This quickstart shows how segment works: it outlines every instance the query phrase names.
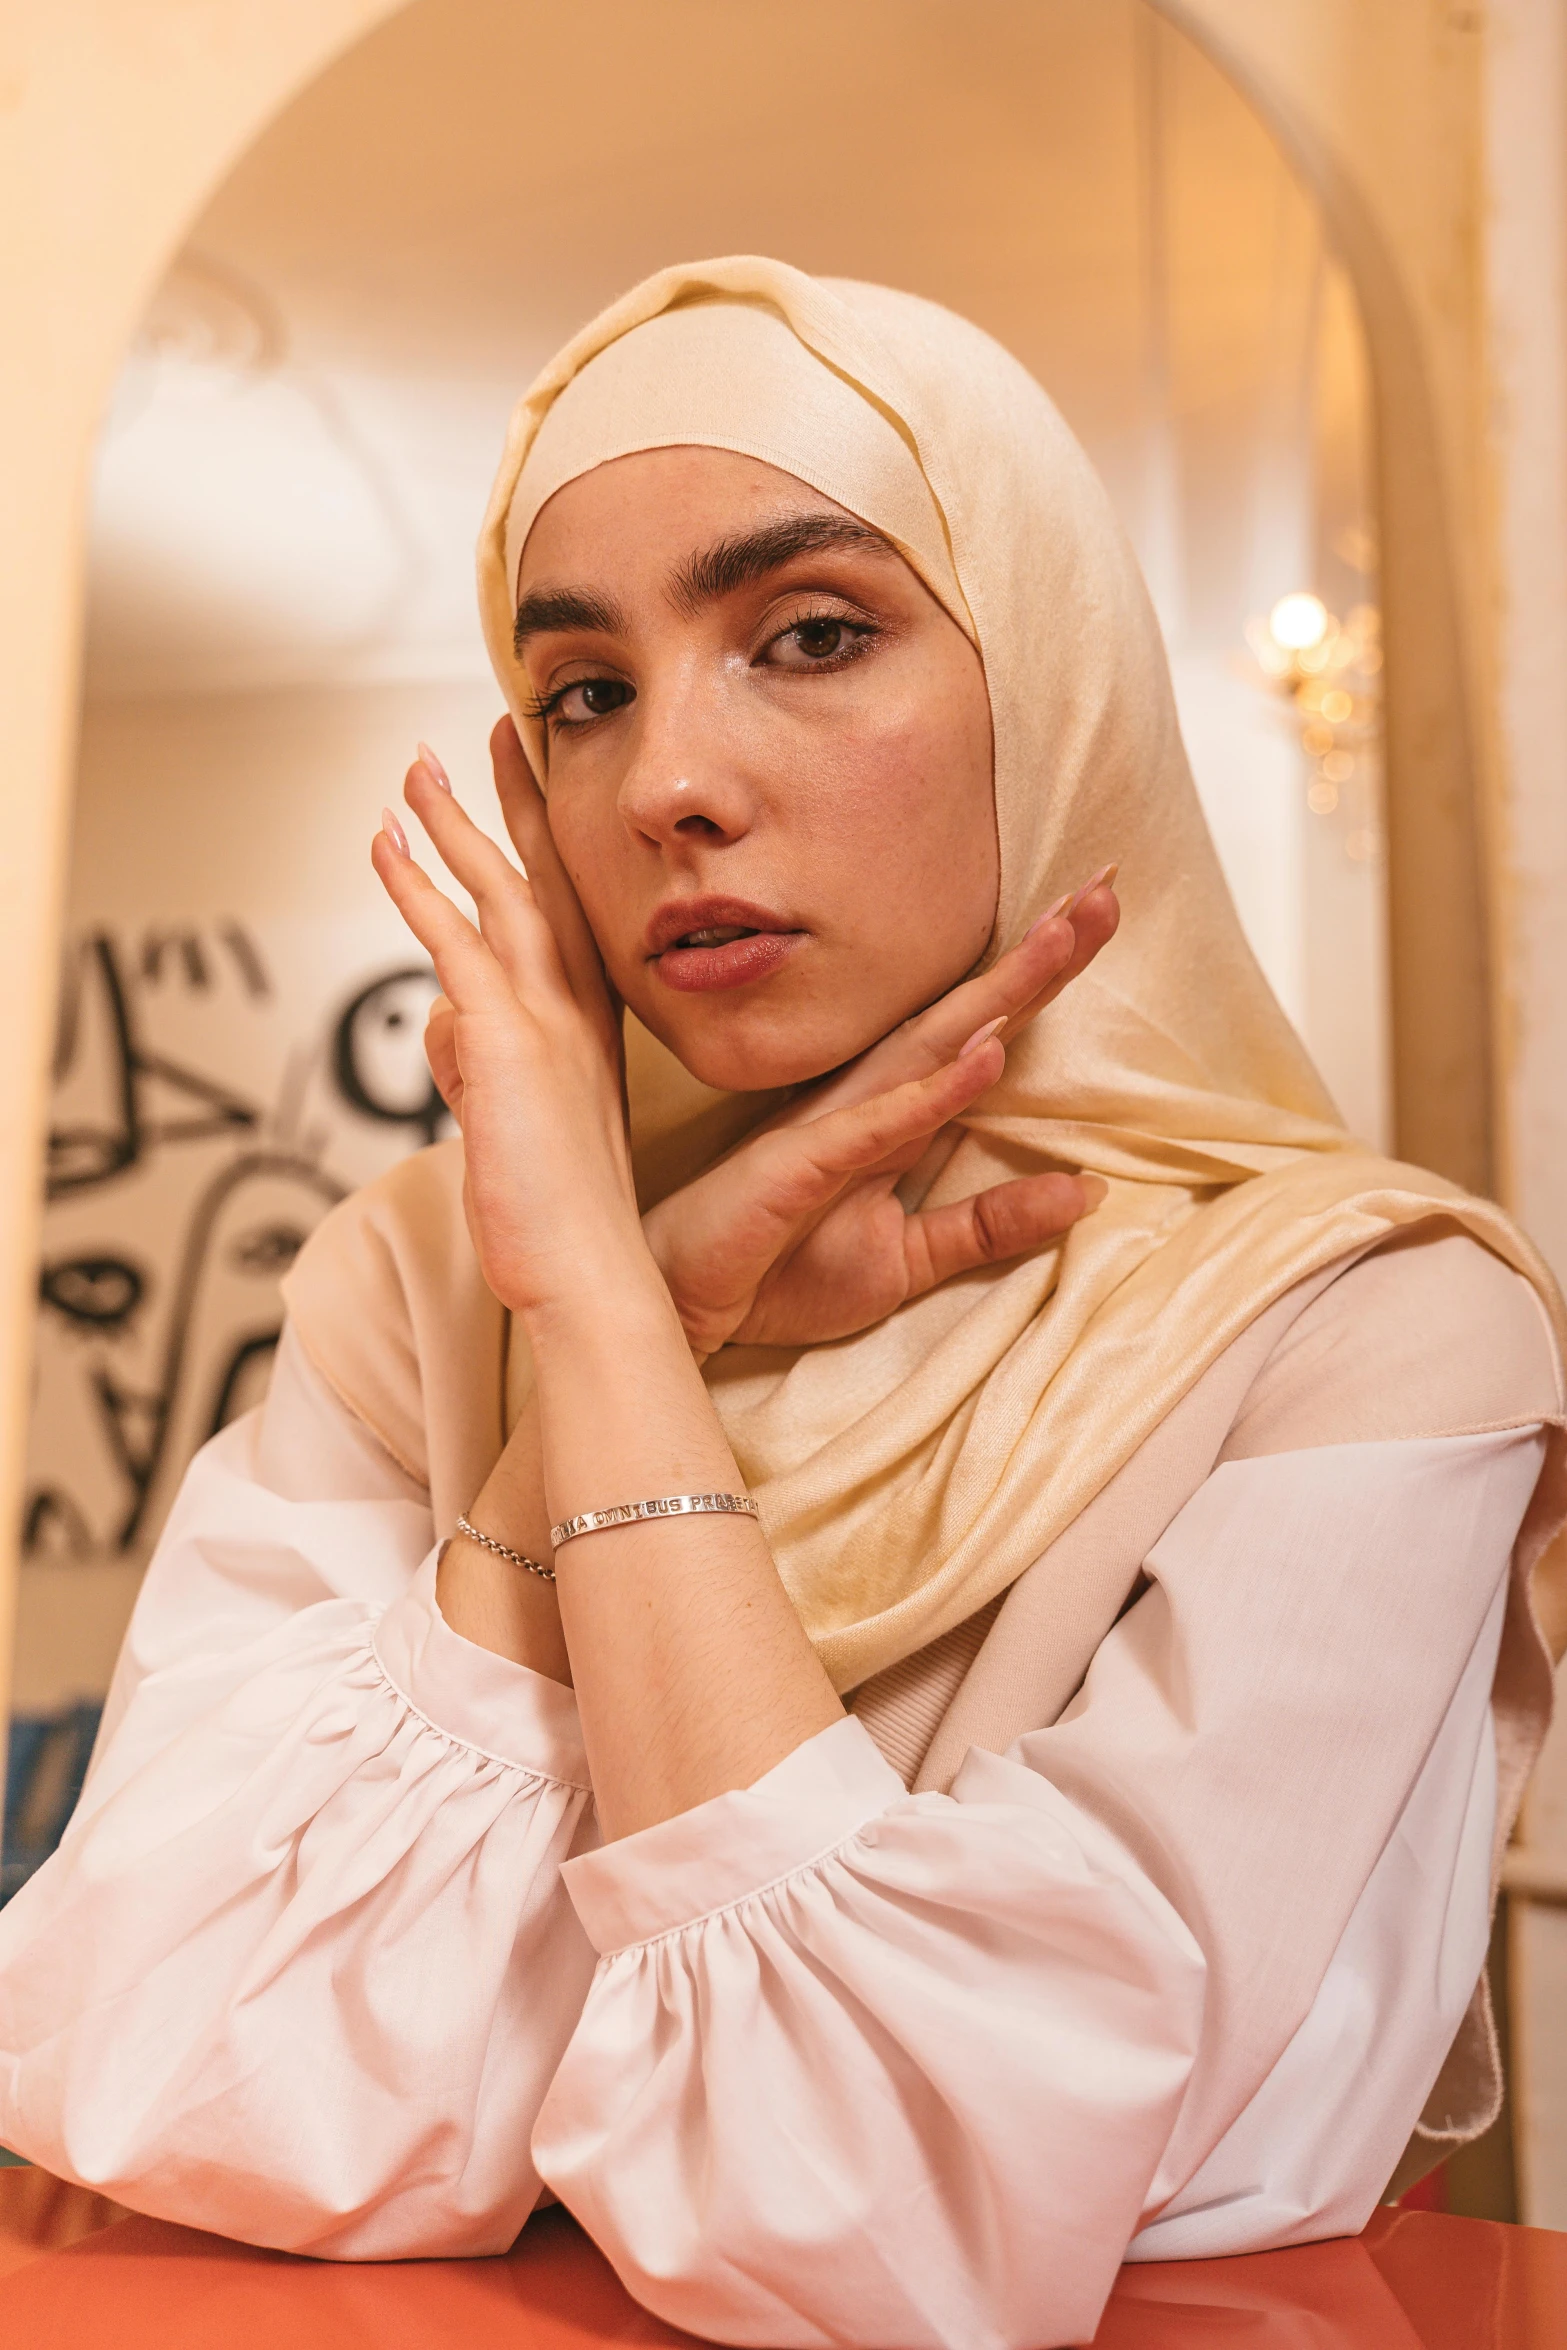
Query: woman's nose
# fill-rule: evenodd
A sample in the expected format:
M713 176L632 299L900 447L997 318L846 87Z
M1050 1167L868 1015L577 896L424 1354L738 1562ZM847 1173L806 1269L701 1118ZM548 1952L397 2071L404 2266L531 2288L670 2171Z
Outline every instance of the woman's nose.
M622 820L631 831L660 846L728 843L743 836L753 820L755 797L747 781L741 749L719 712L698 694L645 698L634 755L621 783L618 800Z

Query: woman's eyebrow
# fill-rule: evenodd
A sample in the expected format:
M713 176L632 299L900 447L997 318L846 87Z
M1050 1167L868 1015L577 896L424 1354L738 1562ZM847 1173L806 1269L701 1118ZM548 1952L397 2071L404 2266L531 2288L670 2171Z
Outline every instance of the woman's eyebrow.
M863 547L896 558L896 552L879 533L850 516L807 512L783 517L719 541L681 564L670 579L668 593L677 608L688 614L762 578L797 556L843 547Z
M876 531L848 515L808 513L783 516L747 532L722 539L680 565L669 582L669 593L677 608L689 614L761 578L801 555L847 547L867 548L898 560L895 549ZM621 606L589 589L544 586L531 591L519 602L513 631L514 651L519 659L530 637L543 633L573 631L624 633L628 624Z
M612 600L585 589L543 587L529 592L520 601L515 618L513 639L515 653L519 659L529 638L542 632L593 631L612 634L624 633L627 624L622 608Z

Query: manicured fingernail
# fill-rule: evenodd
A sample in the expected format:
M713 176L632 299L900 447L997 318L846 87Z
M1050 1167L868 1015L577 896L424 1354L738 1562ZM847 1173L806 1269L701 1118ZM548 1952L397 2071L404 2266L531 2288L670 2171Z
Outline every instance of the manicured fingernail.
M1002 1015L981 1027L962 1046L957 1057L962 1058L974 1052L993 1036L1006 1024L1007 1015Z
M417 743L418 758L425 766L438 786L450 794L452 790L452 785L443 764L435 753L423 740Z
M407 859L411 853L406 836L395 814L389 807L384 807L382 815L382 827L395 853Z
M1085 1199L1084 1214L1090 1213L1099 1206L1108 1195L1108 1185L1103 1178L1090 1174L1081 1174L1078 1179Z
M1037 918L1025 935L1030 936L1046 923L1060 916L1071 902L1071 893L1066 893L1060 897Z
M1074 892L1060 909L1070 916L1087 897L1102 886L1113 885L1119 870L1117 861L1104 866Z

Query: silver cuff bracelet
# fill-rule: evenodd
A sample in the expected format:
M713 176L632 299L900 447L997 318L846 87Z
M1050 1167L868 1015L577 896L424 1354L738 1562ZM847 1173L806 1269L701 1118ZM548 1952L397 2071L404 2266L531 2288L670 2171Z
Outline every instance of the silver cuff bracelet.
M582 1513L551 1527L551 1542L554 1550L585 1534L633 1522L702 1513L742 1514L755 1518L759 1516L758 1504L750 1496L729 1492L677 1495L616 1505L609 1508Z

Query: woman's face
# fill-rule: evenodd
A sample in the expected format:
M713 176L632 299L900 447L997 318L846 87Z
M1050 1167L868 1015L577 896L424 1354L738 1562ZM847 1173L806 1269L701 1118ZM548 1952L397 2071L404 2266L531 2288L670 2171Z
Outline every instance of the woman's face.
M993 926L998 887L989 700L975 649L895 550L832 501L768 464L727 452L684 446L620 458L574 480L548 500L531 529L521 566L518 643L548 741L548 820L617 988L636 1014L700 1080L727 1090L764 1089L805 1080L840 1065L954 984L983 954Z

